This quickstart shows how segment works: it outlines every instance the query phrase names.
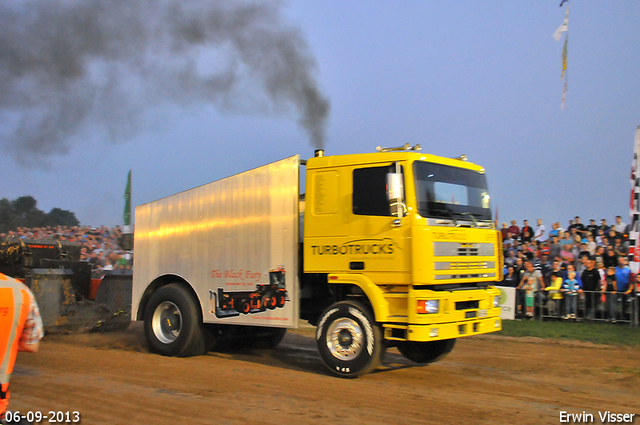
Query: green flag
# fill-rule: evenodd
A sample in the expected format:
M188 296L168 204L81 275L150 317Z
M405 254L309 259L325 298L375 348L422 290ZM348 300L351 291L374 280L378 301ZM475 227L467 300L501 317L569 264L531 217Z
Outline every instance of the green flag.
M125 202L124 214L123 215L124 220L125 232L130 228L131 220L131 169L128 174L127 183L124 196Z

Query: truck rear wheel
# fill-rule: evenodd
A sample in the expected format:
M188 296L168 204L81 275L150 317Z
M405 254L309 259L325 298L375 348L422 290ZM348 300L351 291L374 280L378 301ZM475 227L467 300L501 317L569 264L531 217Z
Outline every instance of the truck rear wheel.
M205 354L212 344L213 337L201 322L192 296L186 289L178 284L170 284L159 289L152 295L145 310L144 319L145 336L151 349L160 354L168 356L186 357Z
M406 358L417 363L432 363L443 359L447 354L451 352L457 339L445 339L447 340L442 340L427 342L422 342L406 341L398 343L397 347L401 354Z
M372 314L360 303L349 301L342 301L332 305L320 316L316 336L319 354L327 367L336 376L347 378L354 378L374 370L380 363L384 347L384 343L380 327L376 324Z

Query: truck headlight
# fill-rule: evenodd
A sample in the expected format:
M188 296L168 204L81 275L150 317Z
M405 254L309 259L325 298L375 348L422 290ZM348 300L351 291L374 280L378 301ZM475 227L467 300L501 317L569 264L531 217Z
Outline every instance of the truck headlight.
M500 303L500 296L495 296L493 302L493 307L495 308L499 307Z
M439 300L419 300L417 307L417 312L421 314L435 314L439 312Z

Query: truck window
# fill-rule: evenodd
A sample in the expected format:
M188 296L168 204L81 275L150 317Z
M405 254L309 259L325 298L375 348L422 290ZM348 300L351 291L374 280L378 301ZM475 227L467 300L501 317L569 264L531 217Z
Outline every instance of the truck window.
M419 213L424 217L467 219L471 217L476 220L482 220L487 221L491 220L489 197L485 175L476 171L420 161L415 161L414 166L415 182Z
M390 170L389 166L375 167L355 169L353 173L353 214L358 215L391 216L391 211L386 190L386 177Z

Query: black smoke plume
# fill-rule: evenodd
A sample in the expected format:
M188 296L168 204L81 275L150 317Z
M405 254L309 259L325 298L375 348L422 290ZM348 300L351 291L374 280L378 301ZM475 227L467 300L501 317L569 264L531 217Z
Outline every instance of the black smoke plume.
M282 3L278 1L184 0L1 0L0 6L0 141L4 148L24 164L32 156L43 157L68 152L82 135L96 131L107 133L111 141L120 142L143 130L146 113L160 105L184 107L211 104L224 110L246 113L294 113L315 147L323 147L330 102L320 93L315 79L316 63L302 34L281 16Z

